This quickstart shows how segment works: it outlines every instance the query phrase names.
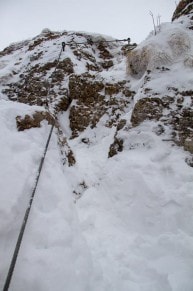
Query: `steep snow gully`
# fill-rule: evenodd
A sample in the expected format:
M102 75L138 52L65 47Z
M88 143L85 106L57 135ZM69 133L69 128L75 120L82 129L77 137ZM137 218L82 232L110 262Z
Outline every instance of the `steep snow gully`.
M45 116L47 81L50 76L54 77L53 83L50 87L50 111L57 116L62 140L58 141L58 128L54 128L40 179L9 290L14 291L145 291L193 291L193 174L191 144L193 95L191 92L193 84L192 73L193 38L191 29L187 28L191 21L189 15L181 15L175 22L162 24L157 35L150 34L147 39L131 52L127 52L127 48L118 43L76 46L74 42L84 42L89 39L96 40L113 40L105 36L71 32L55 33L45 30L38 36L22 43L14 44L0 53L0 162L0 291L3 288L20 227L35 181L39 165L50 129L49 117L36 121L34 115ZM62 41L72 41L72 46L68 46L62 54L57 72L52 76ZM189 151L184 150L189 144ZM184 132L184 121L187 128ZM188 117L183 114L188 111Z

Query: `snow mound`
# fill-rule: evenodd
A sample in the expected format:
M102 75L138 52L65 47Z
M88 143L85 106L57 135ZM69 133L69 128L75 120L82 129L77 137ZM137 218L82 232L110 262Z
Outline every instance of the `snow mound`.
M65 177L62 170L57 143L56 134L53 134L48 150L42 175L41 175L33 204L33 208L30 214L27 227L25 232L11 284L10 290L19 291L29 290L50 291L54 290L59 291L64 290L64 286L66 291L83 291L96 290L90 286L97 286L97 283L93 283L92 264L88 248L82 236L78 227L78 220L71 197L71 190ZM1 136L0 145L0 159L1 163L0 172L0 183L1 187L0 204L0 233L1 237L0 244L0 255L1 259L0 270L0 288L2 291L5 279L25 212L28 205L30 196L35 182L36 175L45 145L45 138L49 133L50 127L47 122L43 122L41 128L35 128L28 130L17 132L15 116L25 114L31 114L42 108L37 106L30 106L19 103L1 100L0 103L0 132Z
M145 41L138 47L134 50L128 53L127 60L127 70L128 74L136 78L141 78L148 69L152 71L158 67L169 66L176 62L185 62L191 65L191 61L187 61L187 57L189 60L189 54L191 55L192 48L193 46L191 38L188 31L183 28L179 22L175 24L168 24L163 26L160 31L156 36L152 36Z

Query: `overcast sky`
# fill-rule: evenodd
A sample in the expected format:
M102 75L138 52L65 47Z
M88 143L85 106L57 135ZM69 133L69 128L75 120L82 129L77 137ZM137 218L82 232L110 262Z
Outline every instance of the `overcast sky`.
M142 42L153 28L152 19L148 11L152 11L156 20L158 15L161 15L161 22L169 22L175 9L176 5L179 1L171 0L83 0L0 0L0 50L13 42L19 41L36 36L45 28L58 31L69 30L92 32L100 33L112 36L119 39L130 37L133 42Z

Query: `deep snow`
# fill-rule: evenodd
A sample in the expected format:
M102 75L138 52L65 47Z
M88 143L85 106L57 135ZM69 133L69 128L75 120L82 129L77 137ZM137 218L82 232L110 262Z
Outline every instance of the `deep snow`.
M162 136L155 135L156 122L148 121L135 128L130 128L131 105L122 117L127 119L127 130L120 133L124 141L124 151L109 160L108 155L109 147L113 140L116 129L104 127L106 116L101 119L96 128L88 128L76 138L69 141L77 162L75 166L71 167L61 165L56 133L52 137L23 241L10 288L14 291L62 291L129 291L193 291L193 169L184 162L188 154L167 140L171 131L168 127ZM43 122L41 128L18 132L16 128L15 116L32 113L43 108L9 101L2 95L0 102L0 162L0 183L1 187L0 204L0 288L2 289L20 226L31 192L50 127L47 122ZM166 91L167 86L178 82L179 89L192 85L192 73L190 68L186 68L181 57L170 65L170 72L155 74L148 86L162 94ZM120 60L119 54L116 65L107 72L102 73L102 77L109 81L122 79L125 75L125 59ZM163 46L165 37L171 33L174 25L166 24L156 38ZM60 115L59 119L64 132L69 138L68 112ZM145 80L136 80L130 79L134 90L139 89L134 101L142 97L141 86ZM16 57L10 56L11 60L9 64L9 57L3 59L2 75L7 74ZM52 60L57 54L52 46L48 48L46 59L41 62ZM76 73L84 72L84 66L77 63ZM151 35L142 46L155 41ZM89 143L85 144L81 142L82 138L89 138ZM183 69L183 75L179 75L179 68ZM65 53L72 57L71 51ZM193 53L191 48L189 55ZM22 65L18 70L22 70Z

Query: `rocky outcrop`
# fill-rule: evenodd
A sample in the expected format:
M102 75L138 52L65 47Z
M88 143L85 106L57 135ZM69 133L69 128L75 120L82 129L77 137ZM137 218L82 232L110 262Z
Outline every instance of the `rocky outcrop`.
M28 115L23 116L25 117L19 116L16 117L16 122L18 131L23 131L27 129L40 127L43 120L46 120L48 123L49 124L53 125L55 123L54 119L50 114L49 112L43 111L36 111L32 116Z
M41 126L41 122L43 121L47 121L49 125L54 125L56 129L56 133L58 137L58 143L60 151L62 163L65 164L67 160L68 166L73 166L76 162L76 160L74 154L72 150L68 144L66 137L64 137L63 133L59 125L58 121L56 121L50 113L46 111L37 111L32 115L19 116L16 117L16 123L18 131L21 131L28 130L32 128L36 128Z
M184 149L190 151L192 154L193 152L193 111L190 107L190 109L182 109L182 111L176 116L180 116L179 117L174 119L173 126L173 127L176 132L176 137L177 135L176 141L178 145L183 146L184 146Z
M173 21L184 15L188 15L192 13L193 13L193 1L191 0L181 0L177 6L172 18L172 22Z
M2 92L7 95L9 99L15 101L31 105L47 106L48 102L54 102L55 104L56 110L66 110L68 101L66 101L68 98L66 93L67 89L61 86L61 83L66 77L74 72L72 61L68 58L66 58L58 64L57 69L52 74L51 72L56 66L57 62L55 61L40 65L31 66L31 68L27 68L23 73L19 75L19 81L14 83L10 83L6 84L6 88ZM46 78L47 74L50 74L50 78Z
M123 150L123 140L119 138L115 137L114 140L114 141L110 146L108 156L110 158L114 156L119 152L122 152Z
M53 114L69 110L69 119L72 132L71 138L77 137L79 133L89 126L92 128L95 127L103 115L107 114L106 126L111 127L119 123L121 112L124 112L126 107L131 103L135 92L130 89L129 81L110 82L105 80L100 74L113 68L116 61L113 50L120 45L106 42L104 37L98 36L93 36L81 33L62 33L52 32L46 29L41 34L25 44L26 50L29 55L25 63L29 62L24 69L21 66L23 60L21 56L16 62L16 66L21 69L16 72L17 77L17 81L12 82L8 82L4 85L3 92L10 100L33 105L37 105L45 107L49 104L49 108ZM53 45L58 45L56 44L61 35L64 42L66 37L67 46L70 53L63 52L58 63L56 57L51 58L49 53L47 57L47 62L43 61L48 50L41 49L49 42L53 40ZM17 51L17 45L9 52ZM76 71L78 66L81 67L81 73ZM77 37L80 41L81 45L77 45ZM15 80L12 73L9 78ZM122 55L120 46L118 54Z
M103 109L104 100L104 96L102 93L104 86L103 82L96 81L94 76L87 73L80 75L72 75L69 80L69 96L70 100L76 101L76 105L71 106L70 111L69 120L70 118L70 127L72 131L72 137L78 136L78 133L83 131L88 125L94 127L104 113L104 107Z
M133 110L131 118L131 122L133 126L137 126L138 125L142 122L146 120L156 120L158 121L162 116L163 107L163 103L161 99L159 98L153 97L151 98L144 98L139 100L136 104Z
M85 73L81 75L71 75L69 79L69 96L70 100L75 101L75 105L70 106L70 113L69 117L70 121L70 127L72 131L72 138L78 136L78 133L83 131L87 126L95 127L99 121L101 117L105 114L109 115L109 119L106 125L110 127L119 123L120 111L124 112L126 107L131 101L135 93L134 91L129 90L128 86L126 81L115 83L106 83L101 80L96 81L95 76L88 73ZM122 98L115 98L121 94Z
M58 143L60 151L62 163L63 165L66 164L66 160L68 162L68 166L70 167L74 165L75 165L76 161L74 154L68 143L67 139L64 135L62 130L57 121L56 124L58 140Z
M163 97L159 97L143 98L137 101L134 108L132 113L131 120L132 126L136 126L140 125L143 121L148 120L154 120L159 122L156 132L159 135L165 132L163 129L165 125L170 126L172 130L171 137L174 142L179 146L183 146L185 150L190 151L188 152L193 153L193 111L191 108L193 105L193 91L184 91L180 92L175 88L169 88L170 93L172 89L174 93L174 97L168 96ZM185 98L191 98L191 104L190 108L184 108L183 105Z
M113 142L110 146L108 156L111 157L123 150L123 141L118 133L123 130L127 122L122 114L132 111L131 118L131 124L134 128L147 120L157 121L156 134L163 134L165 126L170 126L172 133L172 140L192 153L192 110L183 106L184 98L193 98L193 94L191 90L180 92L179 88L170 87L164 94L159 94L149 86L154 78L170 71L170 66L175 61L181 61L186 68L193 68L192 56L190 53L192 44L189 32L179 26L162 36L163 42L167 44L167 50L161 46L155 37L143 44L130 51L124 49L117 43L105 42L105 38L93 36L82 33L70 33L66 32L60 33L45 30L38 36L30 41L12 45L9 49L5 49L0 55L3 59L1 64L2 68L6 67L6 62L3 58L4 54L13 55L14 65L12 69L6 71L7 76L2 76L0 80L3 87L2 93L11 100L28 104L49 108L53 115L67 111L71 133L70 138L75 138L88 127L93 128L101 121L105 127L115 128L116 132ZM32 116L17 117L18 131L33 127L40 127L41 121L46 120L52 125L51 119L43 111ZM75 163L75 158L62 133L60 131L60 144L63 149L62 154L70 166ZM122 80L111 76L111 70L119 70L119 60L125 58L126 53L128 77ZM138 100L133 107L133 98L137 92L131 90L131 81L133 77L140 80L140 88L137 96ZM60 54L61 35L62 41L66 41L67 45L59 60L55 47ZM180 1L186 4L183 9L185 13L190 5L189 1ZM21 48L26 51L23 55L15 54ZM82 142L89 145L90 141L83 138ZM48 48L52 39L53 46L49 52ZM27 66L22 66L23 61Z

